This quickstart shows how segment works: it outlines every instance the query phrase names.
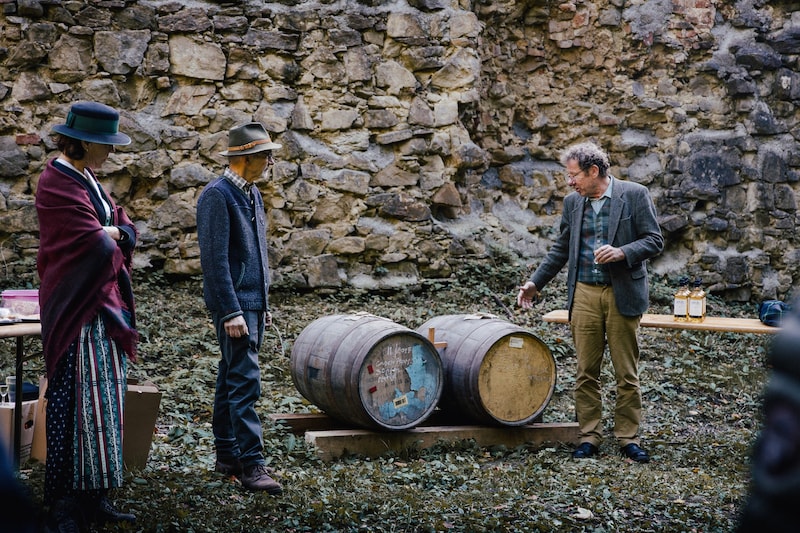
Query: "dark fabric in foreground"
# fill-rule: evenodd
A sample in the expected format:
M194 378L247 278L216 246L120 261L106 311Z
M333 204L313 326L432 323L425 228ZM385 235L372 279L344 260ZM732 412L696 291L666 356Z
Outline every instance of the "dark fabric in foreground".
M784 317L782 330L776 337L770 349L768 362L771 367L771 374L765 390L763 408L764 424L752 451L751 481L749 494L743 506L737 531L741 533L783 533L796 532L800 527L800 429L800 311L795 303L792 311Z

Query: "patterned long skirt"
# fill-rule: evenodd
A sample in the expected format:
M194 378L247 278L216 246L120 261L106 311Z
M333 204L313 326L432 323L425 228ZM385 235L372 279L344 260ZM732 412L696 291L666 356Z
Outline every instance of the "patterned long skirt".
M62 359L47 389L46 425L47 451L44 501L49 504L80 491L101 491L121 486L123 479L123 463L122 448L124 397L127 388L126 377L126 356L106 334L102 318L98 316L83 327L80 335Z

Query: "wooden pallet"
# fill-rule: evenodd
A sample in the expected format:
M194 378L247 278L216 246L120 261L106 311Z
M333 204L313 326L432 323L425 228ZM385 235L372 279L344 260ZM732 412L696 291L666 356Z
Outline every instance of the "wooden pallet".
M425 449L442 442L448 443L471 439L480 447L503 446L511 448L524 444L542 445L559 443L578 444L578 427L576 423L546 423L538 422L522 426L482 426L470 425L463 422L444 424L442 415L437 412L418 426L404 431L381 431L348 427L344 424L323 414L274 414L269 416L273 422L285 425L295 434L305 436L305 441L316 447L318 456L325 461L330 461L350 454L377 457L390 452L397 452L408 449Z

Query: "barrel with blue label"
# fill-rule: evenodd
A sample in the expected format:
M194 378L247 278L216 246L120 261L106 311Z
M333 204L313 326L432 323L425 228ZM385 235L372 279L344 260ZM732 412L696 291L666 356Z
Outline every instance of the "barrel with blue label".
M432 330L435 342L447 345L440 353L444 370L444 391L439 405L443 412L468 418L476 422L494 425L520 426L534 422L540 416L552 397L556 382L556 364L549 348L536 336L522 327L488 314L440 315L429 320L416 330L428 336Z
M365 313L331 315L317 319L304 328L295 340L291 354L291 370L293 382L301 394L331 417L369 429L405 430L418 425L428 418L437 406L443 388L443 371L441 359L433 343L424 336L411 329L385 318Z

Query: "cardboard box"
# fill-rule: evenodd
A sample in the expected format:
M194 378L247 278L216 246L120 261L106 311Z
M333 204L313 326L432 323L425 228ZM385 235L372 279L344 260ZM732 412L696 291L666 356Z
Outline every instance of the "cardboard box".
M129 379L128 388L125 399L125 422L123 442L123 458L127 469L143 468L147 462L152 442L162 394L152 382L139 382Z
M138 469L146 466L153 437L162 394L152 382L138 382L129 378L128 389L125 399L125 425L123 435L123 459L128 469ZM42 462L46 462L46 418L45 414L46 402L44 395L46 388L46 379L42 378L40 382L40 397L31 452L31 457Z
M8 460L8 464L13 464L14 436L14 422L15 404L8 402L4 403L0 403L0 452L5 454ZM22 403L21 433L20 446L20 465L26 463L30 457L35 423L35 419L37 400L30 400Z
M47 381L46 377L42 376L39 381L39 396L36 408L35 420L32 445L31 448L30 459L44 463L46 460L46 432L45 428L46 422L46 405L48 400L44 397L47 385Z

